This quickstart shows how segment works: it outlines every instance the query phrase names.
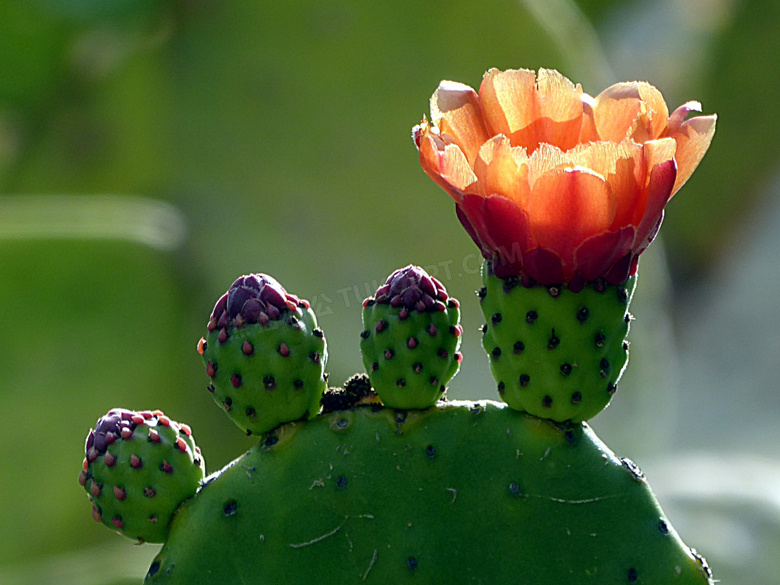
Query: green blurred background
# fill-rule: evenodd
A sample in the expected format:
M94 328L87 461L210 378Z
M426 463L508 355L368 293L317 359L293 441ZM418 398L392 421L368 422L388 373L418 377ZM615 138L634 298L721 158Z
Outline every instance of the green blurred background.
M780 228L780 120L775 99L780 93L780 4L775 0L498 0L292 1L206 0L1 0L0 5L0 340L2 423L0 429L0 584L139 584L159 546L137 546L93 523L87 498L77 481L85 433L109 407L156 408L191 424L212 472L252 445L212 403L196 347L214 301L241 273L266 271L313 305L329 341L331 382L338 385L359 368L360 301L391 271L410 262L426 266L463 302L465 362L449 391L450 398L496 398L476 329L482 320L472 292L479 286L477 252L455 218L452 202L421 171L408 132L427 110L429 96L443 77L477 85L487 67L555 67L594 94L617 80L646 79L661 89L671 107L693 98L720 116L715 140L699 170L669 207L662 238L644 257L632 331L632 362L613 405L591 424L614 451L638 461L683 538L706 555L722 583L776 584L780 562L780 436L777 367L780 355Z

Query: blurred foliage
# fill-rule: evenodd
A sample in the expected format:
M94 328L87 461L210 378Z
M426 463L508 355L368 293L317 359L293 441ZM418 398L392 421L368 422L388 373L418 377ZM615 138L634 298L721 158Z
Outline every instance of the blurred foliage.
M3 374L0 395L15 424L0 425L0 459L13 471L0 477L0 583L87 583L65 571L34 571L71 552L73 566L89 567L78 551L90 551L108 539L120 543L110 553L117 566L129 567L136 548L93 524L86 497L76 481L86 430L110 407L158 408L192 425L211 472L251 446L211 402L195 347L213 303L237 275L253 270L272 273L292 292L311 300L329 341L331 382L338 384L359 368L360 301L391 271L410 262L428 267L465 306L478 284L476 250L455 219L453 205L420 170L408 131L426 113L429 97L442 77L477 85L487 67L554 67L576 79L571 62L527 12L522 1L439 0L374 3L349 1L265 3L246 0L6 0L0 4L0 193L0 258L0 303L5 334L0 341ZM690 74L690 87L674 90L720 114L718 133L703 166L675 203L665 228L674 265L686 272L713 265L713 232L727 246L728 228L776 164L779 116L771 110L779 65L772 39L780 21L779 5L770 0L744 0L724 28L711 39L706 66ZM50 193L55 211L61 193L139 195L175 204L185 219L189 235L184 247L168 252L132 242L35 236L25 240L3 238L2 199ZM493 387L476 332L482 316L464 309L464 366L449 392L452 398L493 397ZM599 31L613 10L631 5L624 1L581 0L580 5ZM134 574L140 579L146 568L142 562Z

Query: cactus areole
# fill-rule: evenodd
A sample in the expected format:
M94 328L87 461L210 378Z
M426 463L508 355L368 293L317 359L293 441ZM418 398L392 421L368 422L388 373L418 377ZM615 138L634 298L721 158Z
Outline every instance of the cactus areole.
M659 92L647 83L619 83L593 98L554 70L488 71L478 92L462 84L443 81L431 99L431 121L425 119L412 132L424 171L456 201L458 218L485 257L477 299L483 315L482 342L496 386L473 391L504 401L449 402L444 391L462 363L460 305L438 280L413 264L397 270L363 304L359 345L365 369L338 388L327 388L327 344L309 303L287 292L276 279L261 273L240 276L218 300L196 347L204 363L207 392L242 431L256 436L257 445L209 478L190 429L157 411L110 410L88 434L79 482L91 501L94 519L135 540L165 543L146 573L146 582L162 585L394 584L511 585L714 585L713 575L701 555L683 543L655 499L644 475L632 461L618 457L598 439L586 422L609 404L628 359L629 306L636 284L637 260L659 230L666 203L690 176L709 146L715 128L715 116L686 117L701 106L690 101L670 114Z

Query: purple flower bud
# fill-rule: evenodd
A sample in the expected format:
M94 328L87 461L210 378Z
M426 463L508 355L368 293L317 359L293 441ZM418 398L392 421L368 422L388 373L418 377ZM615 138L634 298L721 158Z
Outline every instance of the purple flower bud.
M109 444L115 441L117 437L121 435L121 428L126 425L132 429L136 425L132 422L133 412L125 409L113 409L97 420L94 431L90 431L86 441L85 450L88 453L92 447L100 454L104 454Z
M388 303L394 307L402 307L408 310L427 311L437 311L437 302L445 302L448 297L446 291L439 281L430 276L420 267L410 265L392 273L385 283L377 291L375 297L378 303Z

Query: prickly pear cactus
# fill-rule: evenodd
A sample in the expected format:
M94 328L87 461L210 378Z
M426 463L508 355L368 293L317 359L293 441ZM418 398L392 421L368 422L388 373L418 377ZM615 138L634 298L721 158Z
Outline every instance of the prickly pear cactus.
M363 329L360 346L364 365L371 381L383 404L390 407L402 409L431 407L444 393L448 382L456 373L462 358L458 350L463 329L459 323L460 313L458 300L448 297L445 287L439 281L431 277L420 267L410 265L394 272L372 297L363 302Z
M160 411L147 411L135 412L123 409L112 409L98 421L87 437L85 448L86 454L78 481L87 492L93 505L93 519L131 538L147 542L164 542L172 516L181 503L194 495L205 475L205 465L200 450L195 444L189 426L172 421Z
M602 281L596 281L575 292L564 286L524 286L518 278L501 279L493 274L491 264L486 261L483 266L483 286L478 292L481 308L486 320L483 330L483 345L489 357L491 371L497 382L499 394L512 408L560 422L588 420L605 408L614 394L628 359L628 343L626 339L631 318L628 308L635 287L636 276L621 285L612 285Z
M706 585L710 574L700 557L684 545L657 504L641 472L630 461L618 459L584 424L562 426L489 402L475 403L443 403L427 410L403 411L369 406L329 413L307 422L287 424L264 436L260 444L209 480L196 497L184 504L175 518L168 539L148 571L147 584L278 583L358 584L449 583L504 585L516 583L618 585L636 583L663 585Z
M326 386L325 368L327 361L327 350L324 335L308 302L287 293L276 280L266 274L252 274L238 278L226 293L218 300L208 323L208 336L198 344L210 382L208 388L217 402L238 427L249 434L263 433L283 423L313 416L319 411L319 403Z

